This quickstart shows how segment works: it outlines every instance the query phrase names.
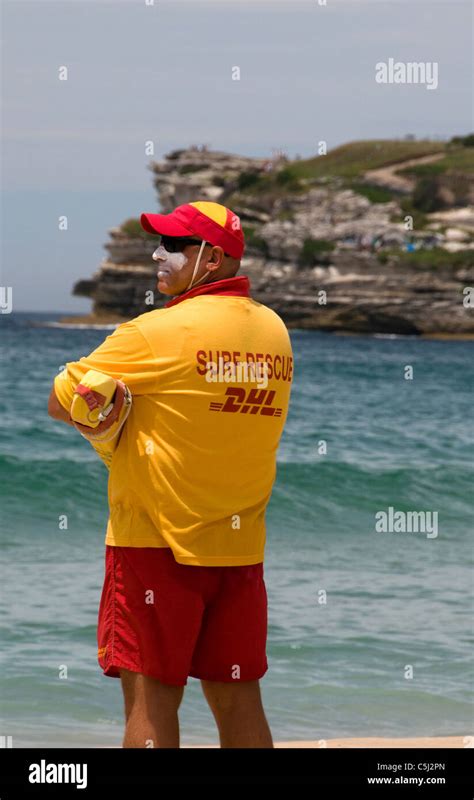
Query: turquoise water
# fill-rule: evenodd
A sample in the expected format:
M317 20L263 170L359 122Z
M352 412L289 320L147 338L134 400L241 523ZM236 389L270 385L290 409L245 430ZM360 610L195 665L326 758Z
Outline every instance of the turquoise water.
M318 739L341 736L469 734L472 730L472 455L472 345L468 342L423 341L412 338L340 337L296 330L292 335L296 367L291 409L279 453L278 475L267 516L268 525L265 576L269 601L268 672L261 682L264 703L275 740ZM55 423L47 416L46 405L53 376L65 362L89 353L107 335L107 331L36 327L29 320L56 320L60 314L1 315L2 375L0 468L2 503L2 675L1 680L2 734L13 736L13 746L95 746L122 744L122 698L119 680L104 677L96 661L96 622L103 575L107 472L85 441L67 426ZM183 744L217 743L217 733L197 680L189 678L180 712ZM391 506L397 510L438 511L438 537L429 538L423 533L375 533L375 513ZM58 517L68 515L68 530L58 530ZM413 365L414 380L403 379L405 365ZM405 678L405 665L413 666L413 678ZM327 454L320 454L319 441L327 442ZM59 677L61 664L67 666L67 679ZM328 602L320 603L322 589Z

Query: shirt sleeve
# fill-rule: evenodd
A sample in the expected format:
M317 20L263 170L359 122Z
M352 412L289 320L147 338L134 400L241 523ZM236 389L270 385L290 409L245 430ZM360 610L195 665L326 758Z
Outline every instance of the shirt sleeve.
M61 405L69 411L76 386L88 370L94 369L116 379L122 380L128 387L133 395L153 394L157 392L158 374L157 360L146 338L133 321L120 324L111 335L107 336L103 343L91 353L75 362L67 362L62 372L54 378L54 387L56 396Z

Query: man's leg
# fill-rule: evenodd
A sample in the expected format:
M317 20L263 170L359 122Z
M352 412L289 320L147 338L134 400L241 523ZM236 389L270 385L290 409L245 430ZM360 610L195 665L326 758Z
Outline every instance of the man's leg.
M219 733L221 748L273 748L272 736L267 722L262 704L259 681L244 681L240 683L220 682L201 680L203 692L216 721Z
M179 730L178 711L184 692L184 686L175 686L164 684L157 680L122 668L120 674L124 698L126 725L123 743L123 748L179 748Z

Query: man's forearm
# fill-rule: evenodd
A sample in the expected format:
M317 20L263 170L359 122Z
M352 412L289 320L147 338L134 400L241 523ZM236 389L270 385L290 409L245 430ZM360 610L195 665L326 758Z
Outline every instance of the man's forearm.
M63 409L62 408L62 412L58 412L57 414L51 414L50 416L54 419L58 421L61 421L74 427L74 423L71 418L68 412L67 412Z
M74 424L70 416L70 414L59 402L56 396L53 385L48 402L48 414L55 420L64 422L74 427Z

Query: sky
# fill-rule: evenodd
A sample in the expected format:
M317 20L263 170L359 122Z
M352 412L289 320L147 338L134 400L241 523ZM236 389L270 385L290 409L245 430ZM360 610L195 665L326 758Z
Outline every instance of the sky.
M329 148L355 139L394 138L410 133L422 137L446 138L473 130L472 93L473 56L471 3L452 0L371 0L367 2L336 0L215 0L186 2L159 0L33 0L4 0L2 7L3 50L2 77L2 286L12 286L14 310L89 312L92 302L70 296L75 280L92 276L103 258L108 229L127 218L159 208L144 143L153 140L156 160L176 148L205 143L210 148L261 157L283 149L290 157L315 155L318 141L325 140ZM389 59L438 63L439 83L435 91L423 85L377 84L374 65ZM68 231L58 231L58 216L67 215ZM240 68L240 81L232 80L232 67ZM67 80L59 80L59 67L67 67Z

